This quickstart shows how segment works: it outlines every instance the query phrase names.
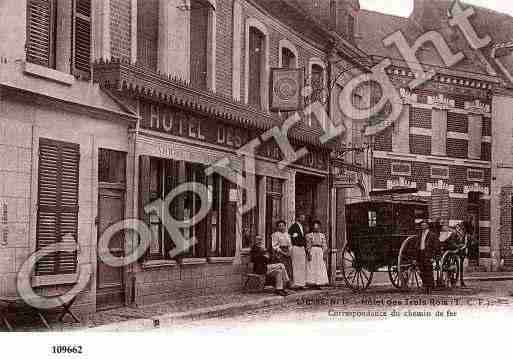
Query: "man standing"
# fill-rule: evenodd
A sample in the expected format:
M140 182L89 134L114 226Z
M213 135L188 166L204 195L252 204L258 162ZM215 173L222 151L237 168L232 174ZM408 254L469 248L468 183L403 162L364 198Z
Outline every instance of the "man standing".
M437 237L430 229L429 223L424 220L420 223L421 227L421 232L418 238L418 251L417 258L422 281L426 294L430 294L434 284L433 268L432 261L435 256L439 253L439 242Z
M299 214L297 218L296 222L291 225L288 232L291 238L292 244L292 250L291 254L293 273L293 288L298 289L303 289L306 285L306 244L304 223L306 219L304 214Z

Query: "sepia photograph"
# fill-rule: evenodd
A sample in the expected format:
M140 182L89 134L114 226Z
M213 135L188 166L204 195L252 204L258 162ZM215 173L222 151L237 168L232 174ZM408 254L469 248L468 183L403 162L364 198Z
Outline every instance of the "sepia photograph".
M304 357L343 355L375 358L383 355L385 346L401 357L430 357L444 353L446 344L458 355L486 357L492 350L471 342L509 344L513 318L513 2L503 0L0 0L0 348L0 352L49 358L158 355L173 346L173 355L193 355L229 356L221 344L227 342L239 355L260 357L267 354ZM274 352L272 342L283 343Z

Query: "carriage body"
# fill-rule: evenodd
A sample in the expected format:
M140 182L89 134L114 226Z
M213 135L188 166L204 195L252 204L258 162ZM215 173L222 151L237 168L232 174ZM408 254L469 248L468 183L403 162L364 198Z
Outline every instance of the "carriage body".
M346 206L346 243L342 252L342 266L344 279L350 288L357 291L366 289L370 284L374 272L387 270L392 284L397 285L394 281L394 268L397 264L398 254L404 241L416 233L418 222L428 216L428 205L422 201L390 200L374 200L352 204ZM354 279L351 270L345 270L349 261L351 261L351 268L356 272L361 272L360 278Z

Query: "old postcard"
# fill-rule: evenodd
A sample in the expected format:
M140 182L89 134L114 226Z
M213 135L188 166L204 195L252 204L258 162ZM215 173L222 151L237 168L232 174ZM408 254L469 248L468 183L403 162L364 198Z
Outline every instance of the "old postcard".
M161 343L190 334L190 347L206 334L234 339L242 333L286 338L313 330L317 335L347 337L380 333L381 340L394 330L404 334L392 338L416 338L425 331L437 334L437 345L486 334L482 328L466 336L467 324L510 327L513 301L513 4L504 1L380 0L0 0L0 326L2 344L24 332L22 342L11 342L17 348L41 333L42 356L91 357L94 347L116 348L115 342L105 342L106 332L117 332L126 343L153 333ZM122 346L129 358L142 349Z

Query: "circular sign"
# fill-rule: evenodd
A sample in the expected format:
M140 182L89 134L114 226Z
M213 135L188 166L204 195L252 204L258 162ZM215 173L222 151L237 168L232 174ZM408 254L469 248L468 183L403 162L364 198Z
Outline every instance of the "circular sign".
M295 79L291 78L280 78L276 83L274 87L274 91L278 98L283 101L289 101L294 98L297 94L299 90L298 84Z

